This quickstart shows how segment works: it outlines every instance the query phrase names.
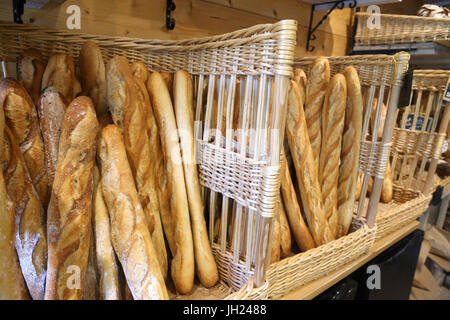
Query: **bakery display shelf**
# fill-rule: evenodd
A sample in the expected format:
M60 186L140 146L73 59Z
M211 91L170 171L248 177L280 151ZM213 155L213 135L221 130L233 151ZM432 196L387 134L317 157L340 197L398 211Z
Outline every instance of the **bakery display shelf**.
M283 300L309 300L314 298L352 273L365 264L396 243L420 227L418 221L414 221L410 223L392 233L376 241L368 252L357 259L350 262L325 276L318 279L287 294L280 298Z

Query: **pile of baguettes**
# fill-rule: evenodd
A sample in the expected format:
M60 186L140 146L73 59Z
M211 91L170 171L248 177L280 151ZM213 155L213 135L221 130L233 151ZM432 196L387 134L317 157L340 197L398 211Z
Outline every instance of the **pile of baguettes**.
M149 73L144 64L137 61L130 65L125 57L114 56L105 66L100 49L93 41L84 44L80 53L77 72L71 57L63 54L53 54L46 64L37 50L27 50L18 61L18 80L7 78L0 82L0 151L2 168L0 177L0 299L169 299L166 285L173 285L178 294L187 294L193 289L195 273L203 286L212 288L218 281L218 271L208 239L193 151L193 83L190 75L183 70L173 74ZM177 129L184 130L179 138Z
M304 251L317 247L347 234L353 218L355 200L358 200L361 186L359 171L359 157L363 115L363 99L357 70L349 65L343 72L330 77L330 67L328 59L324 57L317 57L314 62L308 78L303 70L296 68L289 93L288 100L285 138L288 144L282 154L280 215L276 216L273 234L271 261L274 262L291 255L291 232L299 250ZM379 133L380 139L383 128L386 109L383 104L382 117ZM373 102L371 118L373 128L375 119L376 101ZM390 189L392 198L392 181L387 178L387 183L391 183ZM384 193L390 188L383 187Z

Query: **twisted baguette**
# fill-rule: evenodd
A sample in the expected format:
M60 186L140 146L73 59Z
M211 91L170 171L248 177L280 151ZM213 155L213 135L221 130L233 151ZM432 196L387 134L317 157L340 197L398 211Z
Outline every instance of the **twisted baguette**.
M169 299L149 230L145 225L145 216L139 200L137 191L133 181L133 176L127 158L122 136L117 126L108 124L102 131L99 146L99 156L101 163L102 178L101 183L103 195L110 218L112 244L123 268L128 285L134 298L138 300L159 299Z
M340 237L347 234L353 217L353 209L356 196L356 192L359 168L359 157L362 128L362 118L363 106L361 92L360 81L356 70L352 67L347 67L344 71L344 75L346 79L348 97L345 113L344 133L343 133L338 182L338 229L337 236Z
M336 74L332 79L329 85L324 101L322 116L322 146L320 154L319 175L319 180L321 187L324 210L328 223L333 234L337 235L338 228L337 199L337 192L339 173L339 168L341 149L341 145L345 116L345 109L347 98L347 90L345 77L341 74Z
M75 99L67 108L63 122L59 145L57 169L52 189L52 194L48 211L48 270L46 284L45 299L72 300L81 300L83 290L90 243L91 221L91 207L93 183L93 172L96 146L99 124L90 98L82 96Z

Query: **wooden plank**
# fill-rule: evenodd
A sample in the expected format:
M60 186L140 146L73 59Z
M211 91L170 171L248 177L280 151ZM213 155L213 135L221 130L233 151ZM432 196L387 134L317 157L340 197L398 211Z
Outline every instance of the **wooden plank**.
M206 36L225 33L263 23L273 23L281 19L290 17L282 17L274 18L261 15L200 0L194 0L190 1L180 0L176 2L177 8L173 14L176 21L175 29L171 31L166 30L165 23L165 1L155 1L149 2L145 0L124 1L110 0L68 0L62 5L48 3L44 8L37 10L26 7L23 17L24 22L53 28L66 29L66 20L68 16L66 12L67 6L74 4L79 5L81 9L81 32L93 34L134 37L150 39L172 39L172 40ZM347 47L347 37L329 32L320 31L316 33L317 38L313 43L317 47L313 55L345 55ZM296 56L312 55L305 52L307 28L299 25L296 52ZM0 20L12 21L12 12L11 3L0 2Z
M308 300L312 299L346 277L381 253L385 250L417 229L419 225L419 221L415 221L376 242L367 254L351 262L339 269L325 276L295 290L281 298L283 300Z

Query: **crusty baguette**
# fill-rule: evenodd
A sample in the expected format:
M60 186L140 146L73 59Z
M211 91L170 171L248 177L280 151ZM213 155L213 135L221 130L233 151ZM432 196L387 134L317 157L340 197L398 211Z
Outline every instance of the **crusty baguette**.
M376 134L378 139L381 139L383 134L385 119L386 119L387 109L386 105L382 102L381 107L379 119L379 123L378 130ZM374 98L373 100L371 112L371 122L370 120L371 129L372 133L373 133L375 122L376 110L378 102L378 98Z
M277 204L278 208L273 219L273 227L272 225L273 231L272 229L271 256L270 263L278 262L280 260L281 250L281 239L280 220L280 216L281 204L279 200ZM245 228L245 224L242 224L243 229Z
M14 204L10 199L6 190L6 186L3 174L3 170L0 170L0 258L0 300L20 300L29 299L23 276L19 265L18 258L15 248L16 230L16 226ZM3 157L4 143L4 132L5 122L3 108L0 108L0 161L4 161Z
M158 195L156 181L155 161L151 158L153 148L149 135L149 131L148 114L151 108L147 90L144 84L138 80L133 78L130 67L126 58L117 56L108 62L107 87L107 92L108 102L114 122L120 128L123 133L127 154L134 178L135 179L140 201L143 207L149 230L152 237L154 248L158 256L159 263L164 279L167 277L168 267L168 262L159 210ZM115 90L122 92L120 96L116 94Z
M298 68L294 70L294 79L293 79L297 84L299 88L302 100L302 101L306 101L306 91L308 80L305 73L302 69Z
M139 200L137 191L133 181L133 176L128 161L122 136L117 126L108 124L102 131L99 146L99 155L101 163L101 183L103 195L110 218L112 244L124 270L128 285L135 300L168 299L168 295L159 264L149 231L145 224L145 216Z
M98 300L99 296L99 285L97 275L98 274L96 257L95 240L93 230L93 226L91 226L90 231L90 242L89 249L88 260L86 268L86 273L82 296L82 300ZM92 219L92 213L91 215L91 221ZM92 201L95 199L93 197Z
M171 199L170 203L173 220L175 249L173 255L171 273L177 292L184 294L189 293L192 289L193 285L195 268L193 242L189 212L189 208L184 177L179 140L176 123L175 116L172 105L169 92L160 73L151 73L148 84L149 92L151 98L160 135L165 164L167 171L167 182L169 185L168 189L171 195Z
M358 201L360 200L361 191L362 187L362 184L363 174L361 173L358 174L356 190L355 195L355 200Z
M289 220L289 223L297 245L301 251L306 251L315 247L315 243L310 231L304 221L294 186L292 181L287 162L286 157L284 152L282 152L281 169L281 192L286 213Z
M24 51L18 61L17 67L18 73L17 72L18 80L25 89L26 89L30 96L35 105L36 104L41 90L41 84L44 71L45 67L45 62L40 52L35 49L31 48Z
M49 191L47 172L45 166L45 161L44 146L40 130L36 109L30 97L24 88L15 80L9 78L1 80L0 87L0 105L4 108L6 123L13 133L23 155L33 184L45 209L48 204L50 192Z
M380 201L384 203L388 203L392 200L393 196L393 189L392 174L389 162L387 168L386 172L386 176L384 180L382 185L381 192Z
M64 103L67 105L75 98L80 91L81 87L76 77L74 63L71 57L65 54L54 54L49 59L42 78L41 89L42 90L49 86L53 86L59 91L63 98Z
M204 211L194 153L194 134L193 129L194 123L192 111L193 109L193 86L191 76L185 71L176 71L173 84L174 104L177 126L180 133L180 145L183 161L185 184L186 186L192 226L196 272L201 283L208 288L216 284L219 279L218 270L214 258L208 237L206 224L204 216Z
M59 92L53 87L47 87L42 93L38 100L38 110L40 127L42 134L44 145L46 165L46 168L49 181L49 186L51 187L53 183L57 165L58 151L60 133L66 107Z
M170 94L171 98L173 98L173 76L171 73L167 72L162 72L160 73L165 83Z
M328 225L322 202L322 196L318 176L318 169L309 140L308 132L303 108L303 104L297 84L291 80L291 86L288 97L288 109L286 125L286 135L294 164L300 196L308 225L314 240L315 244L319 246L335 239L335 238Z
M43 300L44 294L47 260L47 240L45 228L45 213L39 200L39 198L33 186L23 157L12 133L7 126L5 128L5 151L3 155L5 162L3 173L9 198L11 199L14 205L17 228L16 230L15 245L23 275L32 298L36 300Z
M146 66L143 62L137 61L136 61L132 63L130 67L134 78L137 79L146 85L148 80L149 74L148 70Z
M280 235L281 233L280 242L280 257L283 258L288 257L291 251L292 238L291 240L291 233L288 222L283 201L280 193Z
M322 115L322 145L319 160L319 182L321 185L322 196L324 209L327 220L332 233L336 236L338 231L338 195L337 191L338 187L339 169L342 137L345 119L345 110L347 99L347 87L345 77L341 74L335 74L331 80L325 96Z
M96 186L94 181L93 203L92 202L93 212L93 227L95 238L96 259L98 268L99 280L99 298L102 300L120 300L120 294L119 276L117 260L115 255L111 240L111 232L109 215L104 201L101 183L99 180ZM100 173L97 167L95 167L94 176L94 180L99 179L100 181Z
M89 96L92 100L98 116L108 111L106 97L106 81L105 66L100 48L98 46L93 40L84 42L80 52L79 61L79 66L81 85L83 92Z
M311 147L313 151L314 160L318 163L321 149L322 138L321 133L322 119L322 108L326 92L330 79L330 68L328 59L321 57L317 57L314 61L308 80L305 94L306 96L304 103L304 109L305 115Z
M347 87L347 104L345 112L345 119L339 170L338 189L338 229L337 236L340 237L345 235L348 231L352 220L359 169L359 157L362 128L362 121L363 106L360 83L357 71L352 67L347 67L344 71L344 75L346 79Z
M91 207L93 187L93 175L97 136L99 127L94 108L90 98L82 96L73 100L67 109L63 121L59 144L57 168L49 207L47 228L48 232L48 265L45 298L51 300L80 300L82 296L89 251L91 222Z

